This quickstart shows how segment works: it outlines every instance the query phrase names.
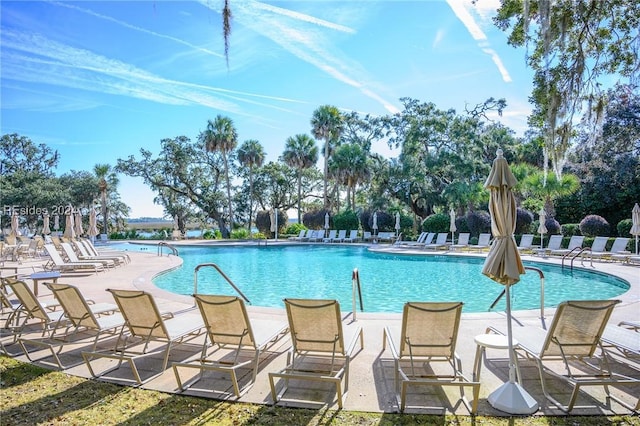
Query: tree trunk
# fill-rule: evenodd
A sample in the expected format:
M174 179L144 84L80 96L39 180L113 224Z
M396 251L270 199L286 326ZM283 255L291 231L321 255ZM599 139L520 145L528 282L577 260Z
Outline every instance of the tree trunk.
M233 212L231 195L229 174L227 157L225 151L222 151L223 159L225 168L225 172L227 187L227 193L229 206L229 222L230 226L227 234L228 236L233 227Z
M301 184L302 176L301 169L298 169L298 174L297 178L298 182L298 195L298 223L300 224L302 223L301 216Z
M248 229L250 235L251 233L252 218L253 210L252 212L253 196L253 183L252 168L251 166L249 171L250 173L249 177L250 183L250 193L249 214L249 218Z

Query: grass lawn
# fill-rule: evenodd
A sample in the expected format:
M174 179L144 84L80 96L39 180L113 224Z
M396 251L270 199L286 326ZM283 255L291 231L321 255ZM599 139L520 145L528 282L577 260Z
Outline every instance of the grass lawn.
M640 419L634 416L542 417L504 418L482 417L368 413L285 408L241 403L223 402L217 400L169 394L84 379L45 369L0 355L0 425L118 425L242 425L246 424L265 425L410 425L418 424L450 425L572 425L640 425Z

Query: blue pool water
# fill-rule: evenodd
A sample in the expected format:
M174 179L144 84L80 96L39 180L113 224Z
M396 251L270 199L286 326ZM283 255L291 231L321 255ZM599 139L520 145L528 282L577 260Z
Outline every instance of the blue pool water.
M185 261L181 268L161 275L153 280L156 286L175 293L189 295L193 293L195 266L205 263L216 263L241 290L255 306L283 307L282 299L286 297L305 298L327 298L340 300L343 310L352 310L352 272L355 267L359 270L365 312L400 312L405 301L464 301L464 312L486 312L504 287L481 274L484 258L445 256L413 256L373 253L361 246L294 245L263 247L250 246L238 247L179 247L179 254ZM629 290L628 282L605 274L576 269L572 271L544 263L524 263L541 269L545 275L545 306L555 306L562 301L572 299L613 298ZM540 305L540 279L536 272L528 271L512 289L512 309L538 309ZM198 293L236 294L229 284L212 268L202 268L198 274ZM156 246L138 246L129 244L129 249L155 251ZM493 308L499 311L505 309L504 299Z

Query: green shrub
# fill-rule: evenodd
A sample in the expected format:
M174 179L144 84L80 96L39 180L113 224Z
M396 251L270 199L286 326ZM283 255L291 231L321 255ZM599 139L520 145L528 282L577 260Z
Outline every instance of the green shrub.
M581 235L580 229L580 225L578 224L564 224L562 225L561 226L561 231L563 236L565 236L569 237L577 235Z
M258 211L255 220L255 224L259 232L263 233L265 235L274 235L276 234L271 232L271 216L269 211ZM285 212L278 210L278 233L280 234L285 227L288 226L288 217Z
M207 240L216 239L216 235L214 231L212 230L207 229L203 234L203 239Z
M581 231L582 235L587 236L593 237L598 236L609 236L610 226L608 222L602 217L598 215L588 215L581 221L579 226Z
M551 217L547 217L545 222L545 226L547 229L547 235L561 235L561 226L560 224L555 218Z
M450 218L448 214L442 213L438 213L429 216L423 221L422 228L424 231L437 233L442 232L449 232L450 222Z
M303 224L309 229L324 229L325 225L325 215L329 212L329 227L332 228L332 215L330 211L323 209L319 210L313 211L308 212L303 215Z
M263 240L267 238L265 235L260 232L257 232L250 235L250 238L254 240Z
M632 219L629 218L621 220L616 227L618 235L618 236L623 237L629 237L632 226Z
M487 233L491 232L491 219L489 213L485 211L469 211L466 216L466 220L470 233L474 236L479 236L480 233ZM446 229L448 232L448 225Z
M357 214L350 210L345 210L345 211L338 213L333 216L333 229L341 230L345 230L358 229L359 224Z
M249 232L250 231L245 228L239 228L232 230L230 236L231 239L247 239L249 236Z
M515 234L520 234L531 233L531 225L534 218L533 214L529 211L524 209L518 208L517 211L517 218L516 223Z
M307 229L303 224L299 223L294 223L290 225L285 229L284 233L290 235L297 235L299 234L301 230L305 230Z

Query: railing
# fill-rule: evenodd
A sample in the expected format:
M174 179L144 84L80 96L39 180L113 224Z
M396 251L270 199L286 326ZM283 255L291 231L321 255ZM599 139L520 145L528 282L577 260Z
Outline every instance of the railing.
M247 303L251 304L250 300L244 294L219 267L219 266L213 263L207 263L205 264L201 264L197 265L194 271L194 294L198 294L198 271L202 268L207 267L211 267L215 269L232 287Z
M157 246L157 255L162 257L163 253L163 247L166 247L170 249L172 254L176 256L178 256L178 252L177 248L165 242L159 242Z
M525 266L524 269L526 270L530 270L534 271L538 273L540 278L540 311L541 319L545 320L544 319L544 279L545 279L543 271L538 268L529 266ZM493 309L495 306L506 293L506 289L503 290L494 301L490 306L489 310Z
M569 252L570 253L565 254L562 259L562 268L564 268L564 260L572 254L577 250L579 251L571 257L570 269L573 270L573 262L575 258L581 255L586 251L592 252L590 247L580 248L582 247L577 247L573 249ZM581 259L581 264L584 265L584 256L582 256ZM593 258L592 256L590 257L591 265L593 268Z
M356 318L356 297L358 297L360 304L360 310L362 311L364 310L363 305L363 301L362 297L361 286L358 269L354 268L352 275L352 302L353 318L355 322Z

